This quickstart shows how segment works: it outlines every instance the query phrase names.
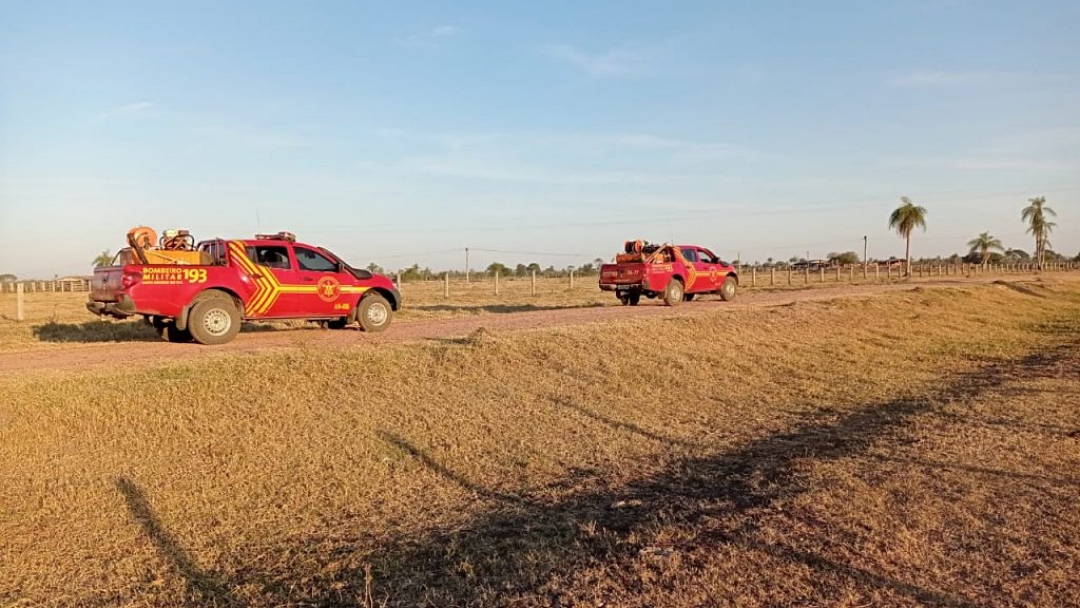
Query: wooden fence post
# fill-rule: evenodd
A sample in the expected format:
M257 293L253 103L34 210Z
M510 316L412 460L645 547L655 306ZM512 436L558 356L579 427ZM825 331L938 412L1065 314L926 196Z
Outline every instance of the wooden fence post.
M792 280L793 270L791 266L788 266L787 279L788 286L792 284Z
M874 269L875 267L875 282L876 282L880 281L880 274L879 265L875 264Z
M804 270L804 283L807 284L810 282L809 275L810 277L810 269L808 265Z
M24 319L24 303L23 299L24 289L22 283L17 283L15 287L17 304L16 309L16 320L21 323Z
M751 286L756 287L757 283L756 274L756 266L752 267L751 275L752 283L751 281Z
M849 266L849 283L853 283L854 281L854 266Z
M449 276L449 272L444 272L444 297L449 297L449 283L450 285Z
M534 298L536 295L536 271L533 269L531 277L531 294Z
M572 290L574 286L574 271L571 269L569 272L569 288Z
M500 275L497 269L494 276L494 294L499 297L500 287L499 283L500 279Z
M775 267L771 267L773 268L770 268L770 285L773 286L775 285Z
M825 282L825 269L823 266L819 266L819 274L820 282L823 283Z

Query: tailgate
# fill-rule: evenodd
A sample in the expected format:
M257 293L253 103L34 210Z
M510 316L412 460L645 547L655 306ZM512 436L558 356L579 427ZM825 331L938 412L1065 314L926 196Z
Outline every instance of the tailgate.
M118 302L123 289L121 284L124 268L123 266L108 266L106 267L100 267L95 269L91 287L90 299L94 301L107 302Z
M641 284L645 277L647 272L646 265L642 263L624 263L622 264L606 264L601 267L601 283L606 284L624 285Z

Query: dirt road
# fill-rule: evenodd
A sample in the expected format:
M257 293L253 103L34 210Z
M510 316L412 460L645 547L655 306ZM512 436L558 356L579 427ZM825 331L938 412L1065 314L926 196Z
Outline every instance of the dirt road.
M907 284L866 285L769 292L744 292L735 303L724 303L712 297L671 308L648 301L637 307L616 306L559 308L500 314L495 313L448 319L422 320L396 323L383 334L370 335L354 330L330 331L317 328L275 331L242 332L236 340L226 345L210 347L192 344L175 344L153 341L111 342L79 344L57 348L0 353L0 374L82 370L103 366L126 366L174 360L201 358L248 352L307 347L377 346L381 344L450 339L465 336L482 327L494 331L517 331L634 318L665 318L709 314L724 310L784 305L798 302L821 301L906 291L921 287L949 287L994 282L992 278L920 281ZM1061 280L1076 280L1076 277L1059 276Z

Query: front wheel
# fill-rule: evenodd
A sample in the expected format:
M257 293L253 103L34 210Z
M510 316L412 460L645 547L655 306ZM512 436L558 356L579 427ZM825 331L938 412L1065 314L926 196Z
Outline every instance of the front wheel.
M196 342L206 345L217 345L224 344L230 341L239 333L241 322L240 314L232 299L226 295L207 295L198 299L190 311L188 319L188 330Z
M683 301L684 291L683 283L678 279L672 279L665 290L664 296L664 300L667 305L673 307L677 306Z
M393 310L390 304L382 295L372 294L362 299L357 309L357 319L362 330L366 332L381 332L389 326L393 314Z
M722 283L720 290L721 300L729 302L735 299L737 288L737 280L732 276L727 276Z

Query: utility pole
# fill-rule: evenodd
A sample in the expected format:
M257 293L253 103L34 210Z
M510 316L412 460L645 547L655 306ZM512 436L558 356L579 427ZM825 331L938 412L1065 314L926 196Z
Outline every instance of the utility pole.
M470 270L469 253L469 249L467 246L465 249L465 273L466 283L470 283Z
M868 236L864 235L864 254L863 258L864 262L864 272L866 268L868 263L867 256L867 237Z

